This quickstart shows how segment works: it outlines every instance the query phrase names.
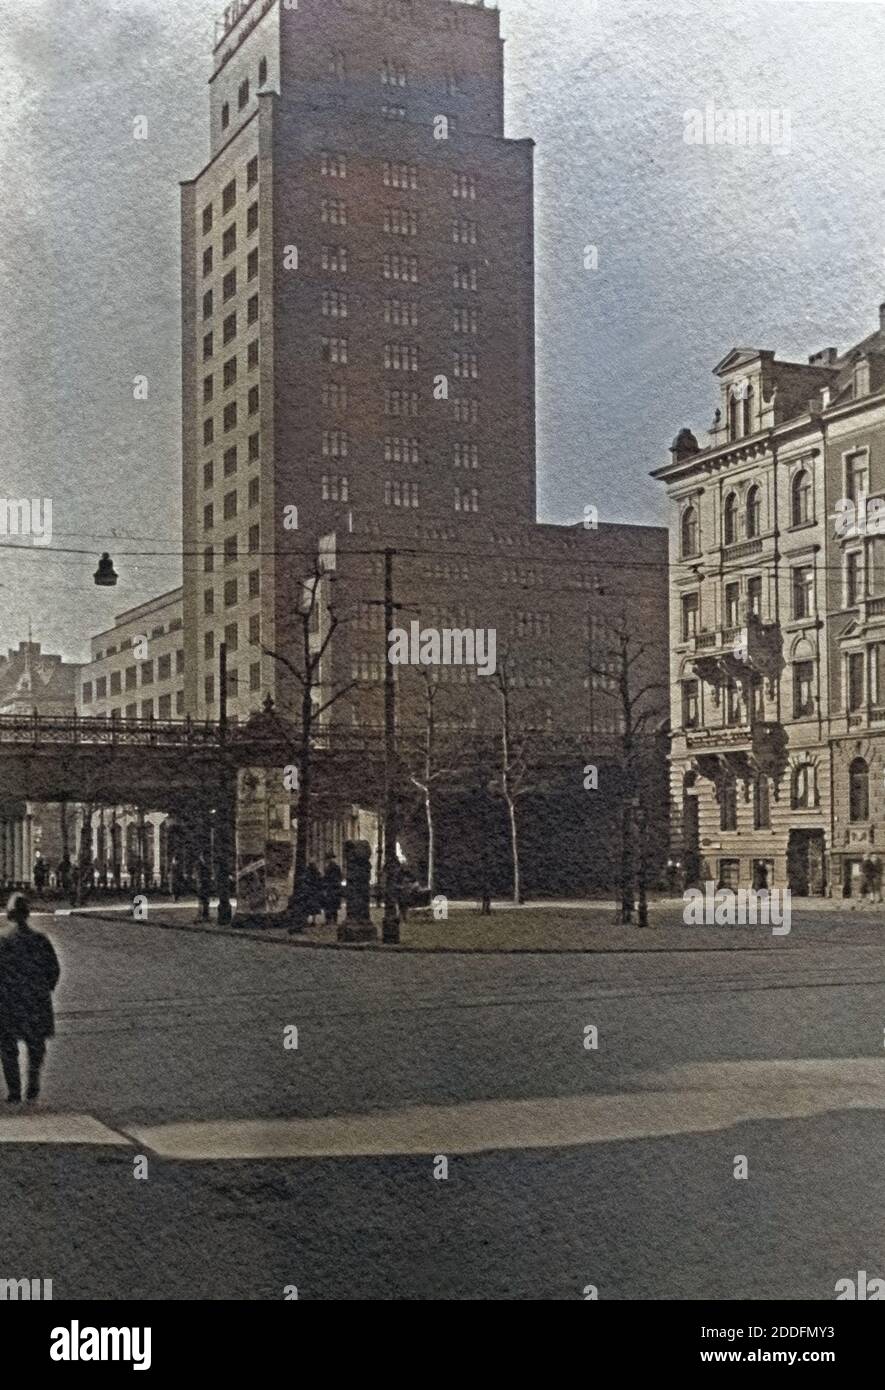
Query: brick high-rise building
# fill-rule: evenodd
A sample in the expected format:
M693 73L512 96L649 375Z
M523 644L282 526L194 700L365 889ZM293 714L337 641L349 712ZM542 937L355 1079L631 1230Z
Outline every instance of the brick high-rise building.
M230 5L223 15L210 84L210 163L182 189L184 615L187 712L218 714L217 655L220 641L228 642L230 713L243 716L278 686L273 661L258 650L282 641L318 536L406 512L430 526L455 523L466 532L535 520L533 250L533 143L503 137L503 47L497 10L446 0L253 0Z

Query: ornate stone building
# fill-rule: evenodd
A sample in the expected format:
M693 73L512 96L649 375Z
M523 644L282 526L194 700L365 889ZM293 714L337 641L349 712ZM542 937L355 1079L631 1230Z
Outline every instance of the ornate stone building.
M721 399L709 433L701 440L684 428L673 443L670 462L652 474L666 485L670 504L671 745L671 820L674 848L689 880L710 878L735 886L788 886L798 894L856 892L862 859L885 845L885 312L882 305L878 329L843 354L830 347L801 363L782 362L769 350L735 347L715 368Z

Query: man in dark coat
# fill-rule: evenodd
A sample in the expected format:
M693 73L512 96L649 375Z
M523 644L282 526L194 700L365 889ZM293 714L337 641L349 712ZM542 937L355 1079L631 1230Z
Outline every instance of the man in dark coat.
M28 1056L28 1083L26 1097L30 1102L39 1096L40 1073L46 1050L46 1040L55 1034L52 995L60 975L60 968L54 948L46 936L31 929L28 923L29 906L24 894L14 893L9 900L7 916L14 926L0 936L0 1058L10 1104L22 1100L18 1045L23 1040Z
M204 921L209 920L210 908L210 899L212 884L212 873L204 853L200 853L196 867L196 887L199 906L197 921Z
M336 923L343 896L341 868L332 854L327 854L322 883L322 896L325 920L327 924Z

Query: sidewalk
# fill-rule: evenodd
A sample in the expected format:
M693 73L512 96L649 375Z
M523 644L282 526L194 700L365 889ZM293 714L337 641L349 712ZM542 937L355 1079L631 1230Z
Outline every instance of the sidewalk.
M685 926L682 921L682 901L671 899L650 903L648 929L614 922L615 907L613 902L494 903L491 916L481 916L475 903L449 902L449 919L437 922L429 911L412 912L401 928L399 946L381 944L381 912L372 910L379 940L366 943L338 943L335 926L313 926L292 937L281 926L224 926L196 920L196 903L164 904L149 910L142 924L159 928L238 937L308 948L352 950L519 953L554 953L682 951L788 950L803 946L831 944L860 945L881 944L885 939L885 910L865 906L855 909L828 901L829 919L824 919L815 907L806 919L806 907L823 900L796 900L790 933L777 936L765 925L709 927ZM110 921L133 922L131 911L124 905L98 905L56 916L60 926L67 916L86 916Z

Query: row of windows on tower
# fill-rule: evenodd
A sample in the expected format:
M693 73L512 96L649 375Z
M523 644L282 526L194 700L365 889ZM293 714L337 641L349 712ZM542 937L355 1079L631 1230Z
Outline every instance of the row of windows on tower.
M418 437L386 436L383 442L383 457L385 462L418 464L421 460L421 441ZM321 441L322 457L345 458L350 455L351 441L349 431L342 429L322 430ZM452 461L454 466L467 469L476 469L479 465L479 446L475 442L455 442L452 447Z
M398 388L387 388L384 394L384 412L386 416L418 418L420 409L420 393L416 391L402 390ZM325 409L340 412L349 409L350 395L347 385L343 383L325 382L322 388L322 404ZM453 417L456 423L477 425L479 417L479 401L472 397L453 397L451 401Z
M236 385L238 378L238 359L236 354L224 361L222 372L222 384L224 390ZM247 366L249 370L257 368L259 364L259 343L256 339L248 344L247 353ZM214 397L214 373L208 373L203 380L203 404L210 403Z
M419 257L386 252L382 257L381 268L382 274L385 279L418 284L420 276ZM348 273L348 248L341 246L323 245L321 249L321 269L342 274ZM478 267L474 264L453 264L451 268L452 286L455 290L476 292L478 288Z
M419 212L415 209L387 206L382 211L382 228L385 234L415 238L419 232ZM325 225L344 227L348 226L348 203L343 199L332 196L321 199L321 222ZM451 220L451 241L458 245L477 245L477 224L473 219L460 217Z
M388 342L383 345L383 362L385 369L395 371L418 372L421 353L417 345L409 343ZM345 366L349 364L349 339L345 337L325 337L321 338L321 360L332 365ZM454 351L451 359L453 376L458 379L479 379L478 357L476 353Z
M242 111L248 104L251 93L251 81L247 76L239 82L237 92L237 105L238 111ZM259 90L266 84L268 76L268 63L266 58L262 57L259 62L257 73L257 85ZM222 104L221 111L221 127L224 131L229 127L231 114L229 101L227 101Z
M221 247L222 259L226 259L237 250L237 222L233 222L224 230ZM247 208L246 229L247 238L258 231L258 204L256 200ZM202 257L202 272L204 277L212 273L215 266L214 248L211 244L203 248Z
M238 330L238 321L236 309L225 316L222 326L222 346L227 346L236 339ZM248 328L258 322L259 312L259 300L257 293L248 298L246 309L246 324ZM216 349L214 334L210 329L203 337L203 360L206 361L212 358ZM255 354L257 359L257 338L255 342Z
M231 445L223 453L223 474L225 478L233 476L237 472L239 457L238 445ZM258 461L260 457L260 433L256 432L249 436L247 446L248 462L253 463ZM210 487L214 485L215 477L215 465L213 459L204 461L203 470L203 477L204 487ZM258 478L249 481L249 506L256 504L258 500Z
M384 161L382 165L382 186L417 192L419 186L419 171L417 165L390 161ZM320 155L320 172L322 176L343 179L348 178L348 158L345 153L322 151ZM475 176L461 171L453 171L451 175L451 196L456 199L475 202L477 198L477 185Z
M236 206L238 191L238 182L236 174L222 189L221 202L222 215L226 215ZM247 162L245 170L246 180L246 191L250 190L258 184L258 156L256 155ZM202 210L202 230L204 235L208 234L213 228L214 216L214 203L210 201Z
M387 298L384 307L384 324L400 327L419 328L418 301ZM322 316L340 319L349 318L349 300L346 292L333 290L322 290ZM457 306L452 311L452 331L456 333L477 335L479 326L479 312L475 309Z
M239 650L239 625L236 621L225 625L224 630L217 635L225 642L228 657L234 654ZM248 645L253 646L259 645L261 641L261 621L259 613L254 613L249 616L247 626L247 639ZM203 653L205 661L213 660L216 654L216 635L213 629L209 629L204 632L204 646Z
M384 506L397 509L417 509L420 504L420 483L416 480L385 480L383 487ZM345 503L350 501L348 477L337 474L322 474L320 490L321 500ZM480 511L480 495L477 487L456 487L453 492L453 511L463 513Z
M247 575L247 591L245 596L242 595L239 577L234 577L225 581L222 591L223 603L224 608L234 607L241 601L241 597L256 598L260 596L260 573L259 569L254 569ZM215 611L215 588L204 589L203 598L203 615L212 615Z
M239 420L238 402L234 400L229 402L224 406L222 416L222 428L224 433L228 433L237 428ZM257 385L249 388L247 399L247 412L250 417L258 414L260 409L260 390ZM214 417L210 416L203 421L203 445L209 445L213 443L215 438L215 422Z
M223 520L227 521L235 519L239 513L239 498L238 493L235 488L224 495L222 503ZM247 505L250 509L257 505L260 499L259 481L256 477L250 482L247 500ZM212 530L215 524L215 510L213 502L204 505L203 516L203 530ZM257 549L258 528L257 524L250 529L249 551ZM236 557L236 535L227 538L231 542L234 559ZM251 544L254 538L256 545Z
M226 303L236 296L238 288L238 281L237 268L233 267L224 277L222 283L222 303ZM258 248L256 247L249 253L246 264L247 282L254 281L258 276L259 271ZM202 305L202 316L205 321L213 316L215 308L215 299L213 290L209 289L203 294Z

